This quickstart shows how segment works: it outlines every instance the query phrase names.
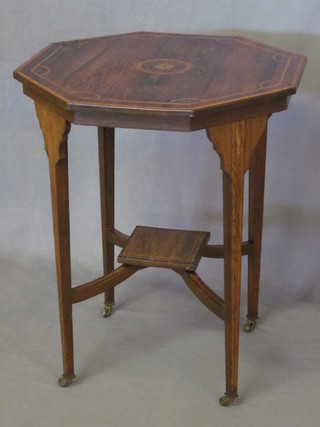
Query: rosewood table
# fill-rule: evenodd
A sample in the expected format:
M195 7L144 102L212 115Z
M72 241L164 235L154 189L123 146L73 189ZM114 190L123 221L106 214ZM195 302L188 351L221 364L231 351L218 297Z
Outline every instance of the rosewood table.
M306 61L305 57L242 38L138 32L91 39L53 43L14 71L14 77L22 82L24 93L33 99L43 135L49 161L62 346L63 372L58 384L65 386L74 379L72 305L105 292L104 318L111 314L114 304L114 287L142 268L153 266L170 268L177 272L200 301L224 321L225 333L226 392L220 400L221 405L227 405L237 398L241 264L241 255L248 255L248 320L244 330L253 331L257 321L263 212L267 119L274 113L286 109L290 96L296 92ZM130 237L116 229L114 223L114 128L129 128L174 131L193 131L205 129L214 149L220 155L223 178L223 216L224 238L223 245L208 244L209 232L171 230L138 226ZM67 140L71 124L97 126L98 132L104 267L104 276L74 288L71 282L68 183L68 159ZM224 298L220 299L195 273L201 257L224 258ZM247 242L242 241L244 175L249 170L249 233ZM123 248L118 259L121 266L114 268L114 244Z

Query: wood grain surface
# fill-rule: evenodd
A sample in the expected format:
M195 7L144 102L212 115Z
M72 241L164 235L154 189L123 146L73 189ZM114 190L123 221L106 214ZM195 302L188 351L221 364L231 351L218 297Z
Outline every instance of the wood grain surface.
M148 267L157 267L170 268L178 270L195 271L201 258L203 250L210 236L210 232L190 231L137 226L129 239L127 244L118 256L118 262L126 264Z
M305 64L305 57L242 38L140 32L100 38L53 43L14 72L14 77L23 83L25 93L34 98L39 97L48 100L58 108L72 114L72 122L101 126L150 128L180 130L192 130L212 125L218 120L223 121L225 112L246 108L249 115L254 115L253 105L267 114L286 108L286 98L296 92Z

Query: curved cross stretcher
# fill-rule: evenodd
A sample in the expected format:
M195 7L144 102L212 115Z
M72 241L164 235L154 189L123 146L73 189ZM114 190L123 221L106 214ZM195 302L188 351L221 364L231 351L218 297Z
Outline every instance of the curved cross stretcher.
M209 288L195 272L203 253L211 247L206 244L209 238L210 234L205 232L174 230L137 226L130 238L116 230L110 231L109 236L114 242L119 244L123 248L117 260L123 264L121 266L101 277L85 284L72 288L72 303L74 304L93 297L101 293L106 292L126 280L135 273L140 270L147 267L155 267L170 268L181 276L188 287L201 302L211 311L224 320L224 301Z

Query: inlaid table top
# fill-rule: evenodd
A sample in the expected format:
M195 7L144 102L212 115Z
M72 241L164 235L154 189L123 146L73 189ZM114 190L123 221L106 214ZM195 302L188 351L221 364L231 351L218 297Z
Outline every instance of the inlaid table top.
M40 97L64 112L73 123L88 124L102 123L109 126L182 130L196 130L212 124L226 113L241 111L259 106L263 113L284 110L287 97L295 93L305 66L305 57L238 37L223 37L139 32L98 38L52 43L16 70L13 75L24 84L25 93L35 98Z

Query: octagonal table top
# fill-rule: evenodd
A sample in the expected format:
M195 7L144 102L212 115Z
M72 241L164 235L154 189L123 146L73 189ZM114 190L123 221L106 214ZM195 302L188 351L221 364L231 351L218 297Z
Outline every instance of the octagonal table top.
M52 43L14 71L14 77L23 83L25 93L35 99L46 103L75 123L111 126L176 130L194 130L241 117L264 113L269 114L286 108L288 97L296 92L306 63L306 57L238 37L227 37L139 32L104 37Z

